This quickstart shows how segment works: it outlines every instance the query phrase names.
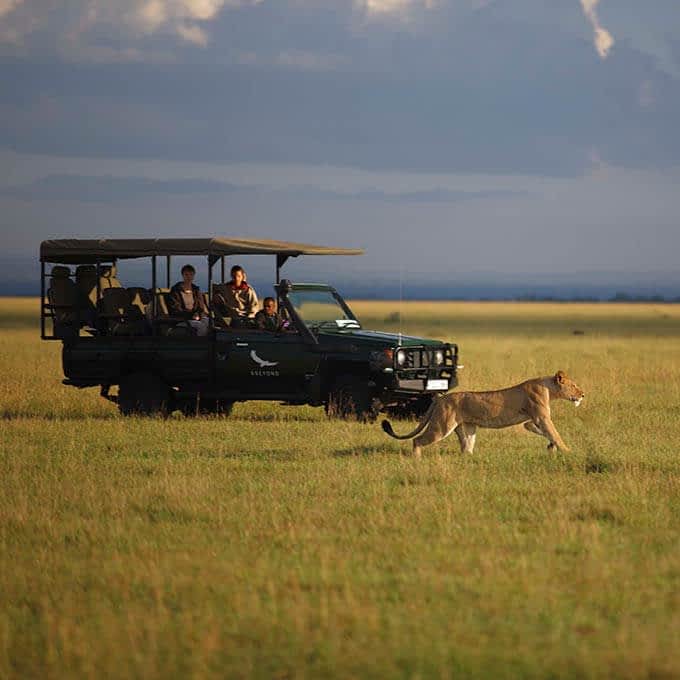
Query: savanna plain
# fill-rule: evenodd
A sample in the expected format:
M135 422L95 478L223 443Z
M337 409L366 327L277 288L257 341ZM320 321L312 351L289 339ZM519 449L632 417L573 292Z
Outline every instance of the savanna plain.
M552 416L571 453L548 453L545 440L518 428L479 431L474 455L460 455L456 436L427 449L419 462L405 455L410 446L387 438L378 426L327 420L321 409L264 403L238 404L230 418L123 418L94 391L61 386L60 343L39 341L36 300L0 298L0 678L677 678L680 668L680 305L477 303L404 303L401 325L396 319L396 302L353 302L365 326L452 340L460 345L461 389L495 389L563 369L586 391L582 406L555 402ZM414 422L397 422L397 431L413 428Z

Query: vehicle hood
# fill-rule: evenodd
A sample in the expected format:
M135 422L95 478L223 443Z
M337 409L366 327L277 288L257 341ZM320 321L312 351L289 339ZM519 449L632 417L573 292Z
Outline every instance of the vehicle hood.
M407 347L412 346L440 346L444 342L415 336L410 336L392 333L359 329L343 329L333 330L323 329L319 334L319 341L336 341L341 339L344 341L352 341L364 345L370 345L371 348L378 349L399 346Z

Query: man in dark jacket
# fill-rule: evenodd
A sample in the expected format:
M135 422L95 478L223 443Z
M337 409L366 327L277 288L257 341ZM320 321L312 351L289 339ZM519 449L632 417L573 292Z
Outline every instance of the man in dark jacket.
M185 264L181 270L183 280L175 284L171 289L168 302L169 311L170 315L184 319L195 329L197 335L202 336L208 333L208 311L199 287L193 283L195 275L195 268L189 264Z

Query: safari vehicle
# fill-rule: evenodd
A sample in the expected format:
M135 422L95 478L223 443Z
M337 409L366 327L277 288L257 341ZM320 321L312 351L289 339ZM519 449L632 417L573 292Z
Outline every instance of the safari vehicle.
M62 341L63 384L80 388L99 387L101 396L117 404L121 414L164 414L177 409L188 415L207 413L229 414L235 401L275 400L288 404L324 405L329 414L347 418L372 419L381 409L396 415L418 414L428 407L433 395L456 386L457 345L437 341L366 330L337 291L327 284L296 283L280 278L281 268L289 258L304 255L360 255L363 251L275 241L228 238L171 238L161 239L48 240L41 243L41 338ZM287 327L276 332L229 325L229 319L219 317L211 303L217 284L213 271L219 263L220 282L224 285L226 257L255 254L276 256L276 280L273 291ZM186 321L168 314L171 261L176 256L206 256L209 287L204 295L210 314L208 334L200 338ZM139 258L150 259L151 288L125 287L117 275L117 262ZM166 287L159 286L158 272L165 259Z

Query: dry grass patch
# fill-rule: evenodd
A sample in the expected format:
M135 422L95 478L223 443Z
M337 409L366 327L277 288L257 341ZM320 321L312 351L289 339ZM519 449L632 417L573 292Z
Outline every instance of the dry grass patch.
M554 420L574 454L547 454L543 440L518 429L480 432L475 455L463 457L452 439L427 451L420 463L400 454L409 448L386 438L379 427L328 421L320 409L242 403L230 419L123 419L92 391L60 386L59 345L37 340L34 301L0 302L2 341L0 369L0 677L404 677L439 678L538 677L644 678L680 676L677 635L680 625L680 460L679 453L680 317L677 306L438 304L404 305L403 330L460 342L463 388L496 388L562 368L572 375L588 394L579 410L560 402L553 410ZM394 303L360 302L353 306L369 326L394 329Z

